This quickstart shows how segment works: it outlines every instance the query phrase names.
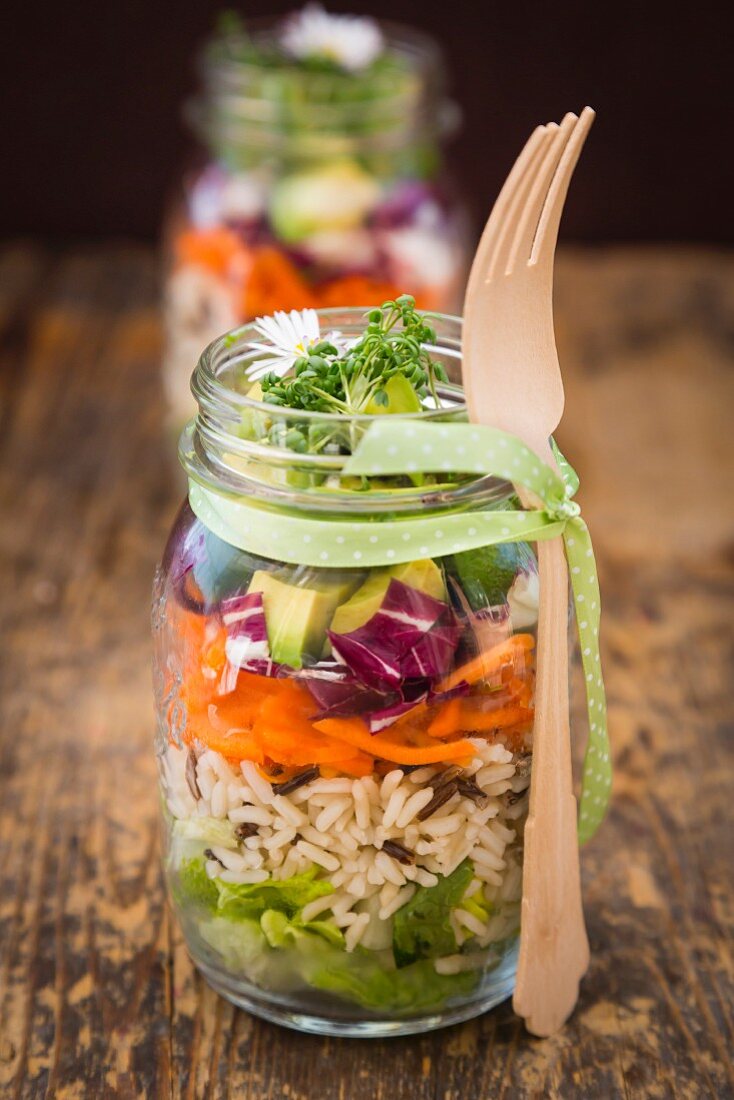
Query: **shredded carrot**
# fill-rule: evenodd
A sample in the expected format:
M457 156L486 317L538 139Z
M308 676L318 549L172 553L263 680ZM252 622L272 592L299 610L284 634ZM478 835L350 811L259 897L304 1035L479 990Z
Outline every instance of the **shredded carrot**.
M462 730L462 701L459 697L450 700L442 706L428 728L427 733L433 737L448 737Z
M374 770L374 762L372 758L362 753L357 754L329 765L321 766L320 771L323 778L332 778L342 775L350 775L358 778L372 774Z
M477 731L488 731L497 730L531 720L534 713L533 709L527 710L519 705L511 705L498 709L486 711L464 704L461 709L461 729L466 732Z
M194 264L204 267L220 277L225 277L244 273L249 265L249 251L237 233L230 229L221 227L206 230L188 229L177 237L175 244L176 258L183 264Z
M347 743L360 750L399 764L427 764L472 757L472 745L463 740L439 744L417 746L391 741L381 735L372 735L363 721L357 718L328 718L315 723L315 727L327 736Z
M314 307L318 304L312 291L292 261L280 250L270 245L256 249L253 265L243 289L242 310L245 317L253 317L270 314L277 309L287 310Z
M392 300L403 292L397 285L358 274L350 274L333 279L321 285L317 290L319 305L323 307L336 306L364 306L370 302ZM418 294L416 300L420 309L425 307Z
M450 690L462 682L473 684L499 671L504 664L515 663L519 656L528 653L535 645L535 639L530 634L517 634L484 653L480 654L465 664L452 671L438 686L439 691Z

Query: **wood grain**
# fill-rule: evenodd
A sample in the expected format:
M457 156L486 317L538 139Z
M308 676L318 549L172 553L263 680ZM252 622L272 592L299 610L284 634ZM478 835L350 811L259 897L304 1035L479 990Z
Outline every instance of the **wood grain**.
M734 258L723 253L619 251L562 253L556 270L559 339L568 393L561 445L583 474L581 500L595 537L605 602L604 653L616 763L615 798L609 821L581 857L592 960L575 1015L560 1035L541 1042L527 1037L507 1004L477 1021L431 1035L382 1042L336 1041L296 1035L250 1018L216 997L195 974L164 906L159 867L148 655L148 595L153 569L176 503L157 376L156 259L148 251L119 247L57 254L21 244L0 253L0 632L0 1095L12 1098L242 1097L246 1100L491 1100L498 1098L723 1098L733 1096L732 848L732 630L734 538L729 483L734 439L730 429ZM665 469L657 442L675 440L672 471Z

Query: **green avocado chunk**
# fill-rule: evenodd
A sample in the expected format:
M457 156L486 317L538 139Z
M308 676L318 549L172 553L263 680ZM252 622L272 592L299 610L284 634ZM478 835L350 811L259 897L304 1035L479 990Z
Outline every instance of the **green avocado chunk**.
M274 661L300 669L306 657L318 659L326 640L326 633L336 608L351 595L363 574L336 573L328 579L305 570L294 571L285 577L265 570L256 570L247 592L262 592L271 655Z
M350 598L336 609L330 628L334 633L349 633L367 622L380 607L392 579L396 579L409 586L417 589L438 600L446 600L446 591L442 571L432 559L421 559L386 568L373 569L365 581Z
M297 244L312 234L330 230L347 230L357 228L380 199L380 187L376 180L362 169L356 161L345 158L322 167L309 169L283 177L272 190L270 198L270 220L277 235L288 244Z
M404 375L396 374L387 381L383 388L387 403L379 404L373 396L364 409L368 415L393 414L403 415L420 412L422 407L418 395L410 382Z
M506 602L508 592L517 574L524 569L536 570L536 559L530 546L522 541L491 545L457 554L452 557L451 566L460 581L465 594L474 611Z

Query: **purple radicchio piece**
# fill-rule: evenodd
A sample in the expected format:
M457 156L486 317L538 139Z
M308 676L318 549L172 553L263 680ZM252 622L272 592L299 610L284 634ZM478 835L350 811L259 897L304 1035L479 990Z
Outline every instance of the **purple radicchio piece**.
M442 617L408 652L403 658L401 666L404 676L411 678L424 677L433 680L443 677L450 668L461 634L461 629L451 609L447 609Z
M423 671L424 665L429 666L428 651L419 650L416 658L409 661L408 666L413 672L405 671L404 660L423 640L427 634L448 610L446 604L393 578L390 583L381 606L369 620L354 631L345 634L329 633L332 648L337 658L345 663L362 683L381 691L399 688L404 680L410 676L421 677L434 674Z
M227 633L225 650L228 661L237 668L260 672L263 665L271 666L266 620L262 592L234 595L221 602L221 617ZM273 672L265 672L267 676Z
M338 661L322 660L316 664L298 671L297 678L304 682L320 709L312 716L312 720L316 721L326 717L335 717L361 713L385 705L386 699L400 698L393 694L388 696L367 687L358 680L346 665Z

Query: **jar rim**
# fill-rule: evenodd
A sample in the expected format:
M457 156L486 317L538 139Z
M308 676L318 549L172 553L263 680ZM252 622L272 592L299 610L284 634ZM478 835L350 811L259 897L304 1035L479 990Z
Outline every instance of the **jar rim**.
M186 104L187 123L206 141L212 134L231 144L273 145L283 140L293 143L295 129L301 130L297 136L312 144L315 137L339 138L364 147L385 147L404 141L409 130L446 137L457 128L460 116L457 106L445 96L445 65L440 45L427 33L392 21L375 20L385 39L384 55L403 62L404 88L397 87L395 78L383 78L381 94L364 95L334 104L328 94L360 77L346 71L310 71L284 55L282 64L273 69L303 92L295 106L297 115L291 115L292 105L279 102L262 80L269 67L259 61L229 56L219 47L237 41L236 32L211 37L202 50L197 66L203 85L203 94ZM255 43L274 43L283 16L267 16L247 20L243 26Z
M279 413L297 415L298 419L316 422L343 423L345 419L361 424L368 424L380 419L379 414L356 413L347 418L342 413L327 413L318 411L284 408L256 400L224 384L217 373L230 364L258 358L258 353L232 357L231 350L249 334L256 336L255 321L250 321L233 329L212 341L203 351L191 378L192 393L201 407L203 401L207 406L213 401L229 403L240 409L249 409L272 416ZM415 413L400 414L401 419L419 422L445 418L447 413L466 414L462 386L450 383L442 388L448 391L446 396L458 398L452 407L428 408ZM365 309L358 307L326 307L315 311L320 320L337 320L348 316L356 321L364 319ZM434 324L456 326L458 331L455 350L460 358L460 338L462 319L455 315L430 312L426 314ZM428 351L439 350L438 346L428 345Z
M249 397L233 388L234 374L228 386L219 376L230 368L241 371L241 363L262 353L237 354L249 334L257 333L251 321L216 339L203 351L192 377L191 388L199 407L198 416L185 427L179 446L179 458L189 477L208 488L236 496L249 496L269 505L325 512L348 510L358 514L373 511L434 511L494 504L506 500L515 493L510 482L495 477L470 475L458 482L393 489L371 488L368 492L345 489L296 488L273 481L272 472L295 467L316 473L340 475L348 454L314 455L243 438L238 432L244 414L295 422L353 424L362 429L383 418L378 414L356 414L352 416L275 406ZM464 421L467 415L461 386L450 383L436 387L449 403L436 409L425 409L415 413L399 414L402 422ZM454 315L430 313L431 322L436 331L436 343L425 346L433 354L460 363L462 319ZM335 308L316 310L320 319L363 326L365 309L355 307ZM269 476L257 477L258 471L266 471Z

